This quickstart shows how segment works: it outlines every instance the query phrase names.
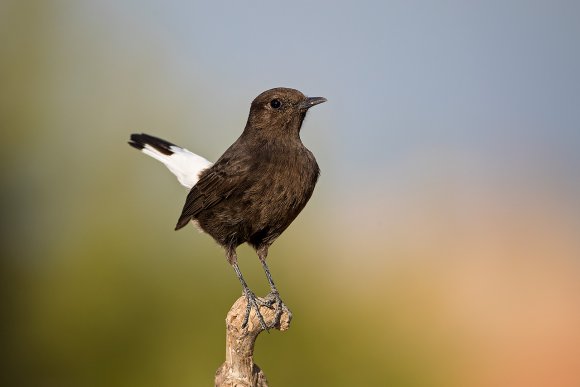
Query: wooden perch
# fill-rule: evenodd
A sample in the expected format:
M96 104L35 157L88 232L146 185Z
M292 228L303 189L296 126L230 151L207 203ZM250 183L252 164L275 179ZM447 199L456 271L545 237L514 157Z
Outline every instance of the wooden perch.
M257 337L263 330L253 308L250 314L247 326L242 329L242 324L245 316L247 304L246 296L242 296L232 306L226 317L226 361L216 370L215 381L215 387L267 387L268 383L263 372L253 361L254 345ZM292 315L286 306L282 304L280 309L276 310L276 305L271 308L261 306L260 311L267 326L282 331L288 330Z

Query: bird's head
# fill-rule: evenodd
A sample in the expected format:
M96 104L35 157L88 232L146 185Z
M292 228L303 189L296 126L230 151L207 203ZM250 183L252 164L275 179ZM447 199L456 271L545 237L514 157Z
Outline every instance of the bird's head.
M299 91L291 88L275 88L263 92L255 98L251 105L250 112L246 129L255 132L274 132L278 135L287 134L298 136L303 121L309 108L327 101L322 97L307 97Z

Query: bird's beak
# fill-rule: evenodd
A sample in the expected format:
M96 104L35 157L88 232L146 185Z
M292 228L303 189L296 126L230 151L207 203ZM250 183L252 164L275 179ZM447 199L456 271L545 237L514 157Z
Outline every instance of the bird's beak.
M316 105L327 101L327 99L323 97L309 97L300 104L300 108L304 110L306 110Z

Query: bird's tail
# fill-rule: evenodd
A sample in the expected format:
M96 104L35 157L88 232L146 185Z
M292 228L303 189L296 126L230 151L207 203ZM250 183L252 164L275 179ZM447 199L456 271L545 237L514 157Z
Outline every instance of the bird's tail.
M133 147L154 158L163 163L177 178L182 185L189 188L193 187L199 179L199 174L204 170L210 167L212 163L204 158L189 151L162 139L142 133L143 134L132 134L129 143Z

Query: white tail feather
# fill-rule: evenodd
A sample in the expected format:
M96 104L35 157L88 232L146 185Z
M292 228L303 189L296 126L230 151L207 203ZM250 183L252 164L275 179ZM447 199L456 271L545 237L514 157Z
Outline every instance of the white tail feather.
M182 185L188 188L192 188L197 182L202 171L210 167L214 164L200 156L193 153L186 149L173 145L169 147L174 153L170 155L163 154L150 145L146 144L142 150L142 152L150 156L163 163L177 178Z

